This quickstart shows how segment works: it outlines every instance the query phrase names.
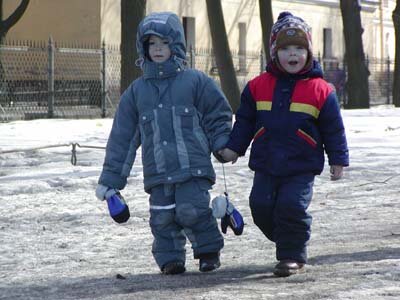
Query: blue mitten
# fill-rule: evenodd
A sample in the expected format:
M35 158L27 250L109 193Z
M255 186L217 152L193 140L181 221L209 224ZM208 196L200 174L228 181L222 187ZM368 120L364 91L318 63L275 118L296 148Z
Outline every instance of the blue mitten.
M110 215L112 217L114 221L118 223L122 223L127 222L130 217L130 213L129 208L121 194L118 192L113 195L107 199L107 202Z
M116 223L123 223L127 221L130 217L130 213L129 208L126 203L124 199L118 190L113 189L100 184L99 184L96 190L96 197L101 200L106 200L108 207L110 215Z
M241 235L243 231L244 227L244 223L243 218L239 212L235 209L234 208L231 214L227 213L221 220L221 229L224 234L226 234L228 225L231 229L232 229L235 235Z
M221 217L221 229L224 234L228 233L227 232L227 228L230 227L233 231L235 235L241 235L243 231L244 227L244 223L242 215L240 213L233 205L229 200L227 195L225 192L225 196L219 196L213 199L212 205L213 213L214 217Z

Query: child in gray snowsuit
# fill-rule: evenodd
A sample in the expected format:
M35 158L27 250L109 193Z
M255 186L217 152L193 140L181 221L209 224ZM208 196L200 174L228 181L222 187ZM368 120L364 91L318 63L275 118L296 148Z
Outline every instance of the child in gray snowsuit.
M219 254L224 244L223 239L209 205L210 198L209 191L215 182L215 174L211 160L211 152L218 156L217 152L223 148L228 140L231 129L232 111L224 95L212 80L203 73L186 67L186 51L183 27L177 15L168 12L151 14L142 20L138 29L136 46L140 57L137 62L143 71L143 75L132 83L123 94L115 117L107 145L105 161L95 196L102 200L107 198L111 191L118 191L124 188L139 146L141 146L145 191L150 194L150 226L154 238L152 252L156 262L164 274L176 274L185 272L185 248L186 238L190 239L195 259L199 259L199 268L201 272L212 271L220 266Z

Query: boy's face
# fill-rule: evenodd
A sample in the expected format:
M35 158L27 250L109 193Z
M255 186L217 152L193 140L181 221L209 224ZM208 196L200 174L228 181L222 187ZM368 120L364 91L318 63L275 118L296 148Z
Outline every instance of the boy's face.
M280 48L277 53L280 65L282 66L285 71L291 74L295 74L301 71L304 67L307 61L308 55L308 51L304 47L296 45L288 45L288 46Z
M157 36L153 35L151 35L149 39L149 55L153 62L160 63L164 62L169 59L171 55L171 51L169 47L169 44L168 39L163 39Z

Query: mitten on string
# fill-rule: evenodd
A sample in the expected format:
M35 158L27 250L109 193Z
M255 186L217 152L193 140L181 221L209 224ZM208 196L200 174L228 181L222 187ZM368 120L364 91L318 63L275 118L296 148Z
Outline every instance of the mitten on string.
M129 208L126 203L124 199L118 190L99 184L96 189L96 197L101 200L106 200L108 205L109 213L115 222L119 223L123 223L127 221L130 217L130 213Z
M123 223L127 222L130 217L130 213L129 208L121 194L118 192L113 195L107 199L107 203L110 215L116 223Z
M217 218L221 218L221 229L224 234L228 233L227 232L227 228L230 227L235 235L241 235L243 231L244 227L244 223L242 215L240 213L229 200L226 192L224 196L219 196L213 199L212 204L213 216Z

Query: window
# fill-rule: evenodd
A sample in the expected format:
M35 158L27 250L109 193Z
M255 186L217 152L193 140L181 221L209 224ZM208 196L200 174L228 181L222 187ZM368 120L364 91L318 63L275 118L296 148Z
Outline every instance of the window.
M324 28L323 31L323 58L331 58L333 57L332 48L332 29L330 28Z
M238 53L239 57L239 72L245 72L246 70L246 42L247 36L246 23L239 22L238 24L239 36L239 49Z
M183 22L182 20L183 25L186 42L187 51L189 52L191 49L195 49L195 39L196 41L195 34L195 18L193 17L183 17Z

